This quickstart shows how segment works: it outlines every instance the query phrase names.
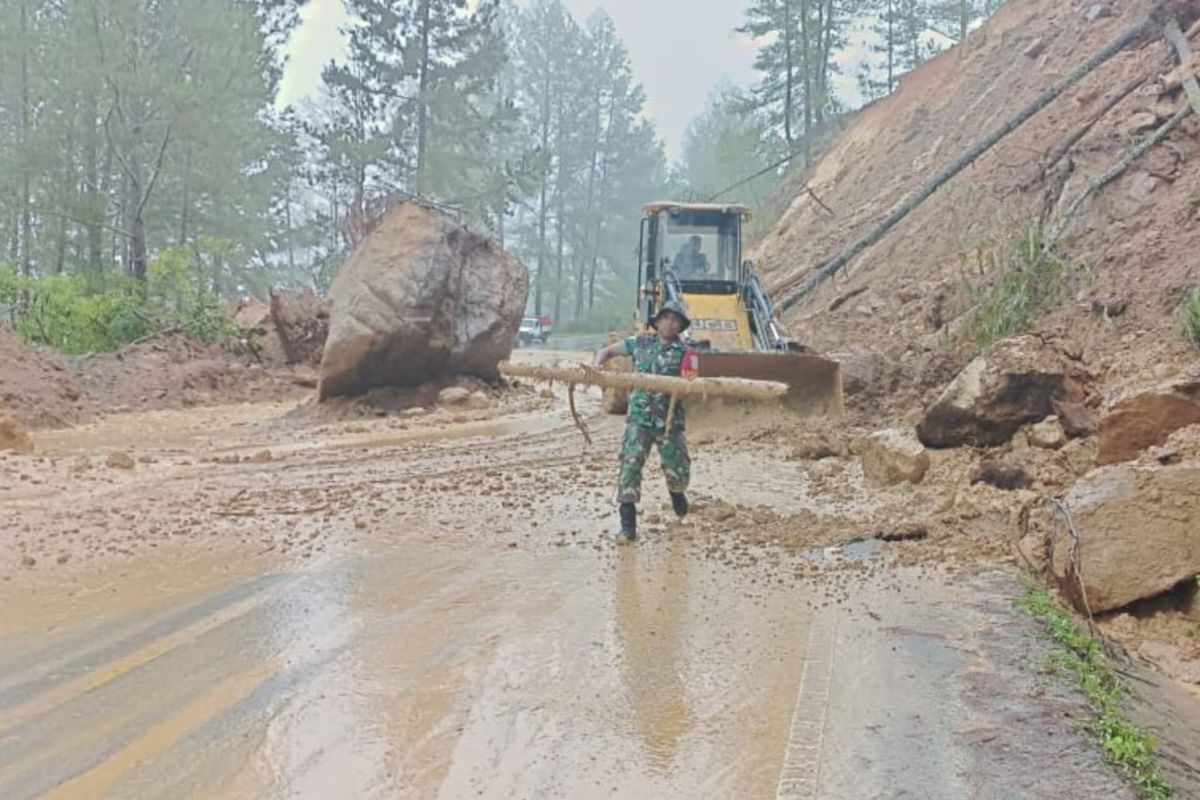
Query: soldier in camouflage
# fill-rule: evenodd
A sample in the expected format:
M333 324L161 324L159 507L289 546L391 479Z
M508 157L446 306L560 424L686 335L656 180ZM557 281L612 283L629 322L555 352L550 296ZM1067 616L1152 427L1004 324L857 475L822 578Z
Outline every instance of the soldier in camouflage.
M690 461L685 436L685 410L681 402L677 402L673 415L670 414L670 397L665 394L636 389L631 393L621 450L617 500L619 504L621 525L619 537L629 542L636 538L636 505L639 501L642 471L652 446L656 444L675 513L682 518L689 512L686 492L690 477ZM603 349L597 353L594 364L598 369L610 358L620 355L631 356L636 372L672 376L680 376L688 349L679 336L691 324L679 302L668 301L651 322L656 331L633 336ZM671 423L667 431L668 415Z

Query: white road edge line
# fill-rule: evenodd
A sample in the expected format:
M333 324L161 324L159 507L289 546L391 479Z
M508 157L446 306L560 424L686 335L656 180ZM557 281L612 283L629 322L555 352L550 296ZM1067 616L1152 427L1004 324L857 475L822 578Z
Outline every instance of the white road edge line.
M777 800L819 800L819 793L821 760L832 678L837 631L836 622L831 624L814 622L810 628L804 658L801 678L789 733L789 737L776 794Z

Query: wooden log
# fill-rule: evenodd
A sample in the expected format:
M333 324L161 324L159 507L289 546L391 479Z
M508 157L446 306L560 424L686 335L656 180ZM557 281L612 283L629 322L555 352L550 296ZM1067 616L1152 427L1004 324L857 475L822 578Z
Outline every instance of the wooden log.
M1164 36L1174 49L1180 61L1183 72L1183 84L1188 101L1195 113L1200 116L1200 84L1193 73L1193 59L1189 42L1177 21L1171 19L1164 26Z
M1191 114L1191 107L1186 105L1160 127L1149 137L1131 149L1114 165L1090 182L1065 211L1059 224L1047 232L1043 238L1041 252L1046 255L1052 250L1074 221L1080 209L1085 202L1126 171L1130 166L1150 149L1159 144Z
M685 398L713 398L717 397L768 400L781 397L787 393L788 387L786 383L735 378L689 378L629 372L601 371L587 366L567 367L552 367L502 362L499 366L500 373L507 376L574 384L583 384L618 389L638 389Z
M1170 20L1163 25L1163 36L1173 47L1185 71L1184 86L1189 102L1155 131L1153 135L1129 150L1119 161L1092 181L1064 212L1061 222L1044 237L1042 244L1042 253L1049 253L1072 224L1083 204L1118 177L1151 148L1159 144L1192 113L1200 114L1200 85L1190 72L1191 50L1187 39L1176 21Z
M1043 178L1092 128L1118 104L1141 86L1149 79L1145 76L1138 76L1129 81L1107 97L1102 104L1088 119L1085 123L1051 149L1047 154L1039 171L1039 178Z

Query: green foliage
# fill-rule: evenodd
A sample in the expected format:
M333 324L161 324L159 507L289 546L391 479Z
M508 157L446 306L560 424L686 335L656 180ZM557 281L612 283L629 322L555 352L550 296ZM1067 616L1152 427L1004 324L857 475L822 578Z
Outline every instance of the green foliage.
M1040 317L1058 307L1067 298L1079 271L1053 252L1043 252L1041 230L1036 224L1030 224L1015 237L997 242L982 240L977 244L972 255L981 278L977 282L964 276L961 295L965 298L968 309L962 335L976 350L983 350L998 340L1027 331Z
M16 331L29 343L49 346L70 354L111 351L160 330L173 329L208 342L225 342L235 331L217 296L196 286L186 253L179 250L168 250L151 262L146 285L125 276L105 276L100 285L81 274L73 273L42 277L21 276L11 267L0 265L0 309L6 309Z
M1185 295L1178 309L1180 333L1189 343L1200 350L1200 286Z
M1155 759L1156 740L1128 721L1121 704L1126 690L1097 640L1079 627L1068 611L1054 599L1048 590L1031 579L1026 579L1026 595L1018 600L1016 606L1043 622L1048 636L1062 648L1050 656L1050 667L1074 677L1077 685L1092 705L1095 715L1086 727L1100 742L1107 761L1145 797L1151 800L1170 800L1174 795L1159 773Z

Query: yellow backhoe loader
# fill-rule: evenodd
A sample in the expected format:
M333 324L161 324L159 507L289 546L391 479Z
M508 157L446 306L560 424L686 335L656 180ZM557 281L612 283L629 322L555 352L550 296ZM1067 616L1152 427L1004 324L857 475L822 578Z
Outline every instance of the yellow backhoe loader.
M645 206L639 243L636 321L646 327L664 301L675 300L682 303L692 323L684 338L698 351L698 377L731 377L782 382L789 387L782 404L790 411L805 416L841 416L843 409L842 379L839 362L817 356L787 336L751 263L742 259L742 223L750 216L747 206L736 204L698 204L659 202ZM604 408L611 413L626 413L628 390L604 389ZM616 368L630 369L624 362Z

